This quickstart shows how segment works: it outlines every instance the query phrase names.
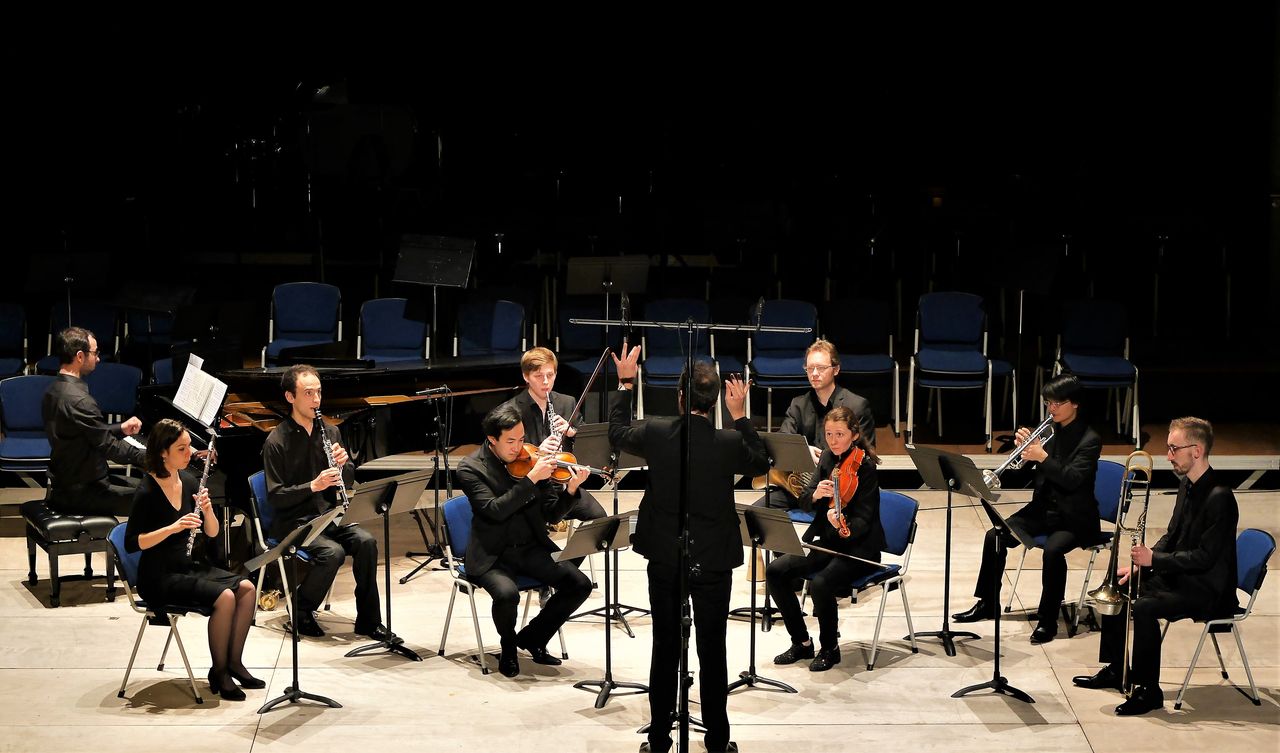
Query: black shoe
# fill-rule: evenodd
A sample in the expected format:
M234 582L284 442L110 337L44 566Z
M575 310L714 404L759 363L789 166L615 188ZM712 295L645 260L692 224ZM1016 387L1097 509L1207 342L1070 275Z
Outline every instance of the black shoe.
M298 619L297 630L299 635L316 638L324 637L325 633L313 616L310 612L304 612ZM291 622L286 622L284 627L287 632L292 632Z
M223 700L234 701L242 701L246 699L245 693L235 685L229 676L211 669L208 676L211 691L217 693Z
M830 649L820 649L808 667L811 672L817 672L826 671L841 661L841 656L838 648Z
M1161 689L1157 686L1149 686L1137 685L1133 689L1129 699L1115 708L1115 713L1119 716L1130 716L1139 715L1162 708L1164 698Z
M261 689L266 687L266 682L247 673L242 674L234 670L229 669L228 674L242 687L248 689Z
M1074 676L1072 680L1073 684L1079 687L1094 689L1108 689L1121 690L1121 672L1113 665L1109 664L1093 675L1086 675Z
M1038 645L1050 642L1056 637L1057 631L1056 624L1051 627L1044 624L1039 624L1034 630L1030 638L1031 645Z
M642 743L639 749L640 753L666 753L670 750L672 746L670 742L663 748L653 748L648 741Z
M562 664L562 660L548 652L545 647L523 647L529 652L534 662L541 665L558 666Z
M520 670L515 646L503 646L498 663L499 672L504 676L509 678L517 676Z
M773 661L775 665L787 665L795 663L802 659L811 659L815 656L813 644L797 644L793 643L785 652L776 656Z
M396 634L380 623L370 628L365 628L357 626L353 629L356 634L371 638L377 641L392 644L396 644L403 643L403 639L399 638Z
M958 623L966 623L994 619L995 615L996 607L988 604L985 600L979 599L971 608L963 612L952 615L952 619Z

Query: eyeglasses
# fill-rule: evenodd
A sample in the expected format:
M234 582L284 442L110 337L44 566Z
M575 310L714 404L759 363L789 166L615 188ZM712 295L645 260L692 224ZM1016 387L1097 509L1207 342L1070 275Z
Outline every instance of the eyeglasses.
M101 357L101 353L100 348L99 350L85 351L80 351L86 353L86 355L91 355L95 357Z
M805 373L811 373L815 372L821 374L833 368L833 365L824 365L826 366L818 365L811 366L805 365Z
M1189 443L1191 444L1179 445L1167 445L1167 450L1168 454L1172 454L1183 449L1191 447L1197 446L1198 443Z
M1044 403L1045 407L1049 409L1055 409L1066 405L1068 401L1063 401L1045 400Z

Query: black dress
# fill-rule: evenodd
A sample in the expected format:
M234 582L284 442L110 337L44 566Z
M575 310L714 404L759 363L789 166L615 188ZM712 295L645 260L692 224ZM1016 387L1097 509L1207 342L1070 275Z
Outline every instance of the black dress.
M138 592L148 602L206 607L210 608L223 590L237 588L243 577L192 559L186 552L188 531L183 530L166 538L151 548L142 551L138 571ZM199 486L198 479L185 472L178 472L182 483L181 508L176 511L153 477L149 474L143 478L134 499L126 530L125 548L130 553L139 551L138 535L164 528L195 509L194 496ZM198 547L192 554L199 554Z

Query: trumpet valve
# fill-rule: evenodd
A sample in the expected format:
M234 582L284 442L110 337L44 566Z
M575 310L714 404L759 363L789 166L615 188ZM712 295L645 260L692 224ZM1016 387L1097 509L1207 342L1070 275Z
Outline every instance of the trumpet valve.
M989 488L994 490L1000 488L1000 480L997 474L990 470L984 470L982 474L984 482Z

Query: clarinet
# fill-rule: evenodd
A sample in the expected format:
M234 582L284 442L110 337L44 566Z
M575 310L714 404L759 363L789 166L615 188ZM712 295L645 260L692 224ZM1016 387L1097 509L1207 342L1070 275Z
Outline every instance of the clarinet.
M208 454L205 460L204 468L200 480L197 495L208 488L208 480L211 468L214 462L214 452L217 435L213 430L209 430L211 435L208 450ZM191 557L199 528L190 529L188 539L186 543L186 555L188 559Z
M324 452L330 468L337 468L333 453L332 444L326 432L321 411L318 407L316 410L316 420L317 428L321 434ZM350 500L340 471L336 487L341 501L344 514L350 506Z

